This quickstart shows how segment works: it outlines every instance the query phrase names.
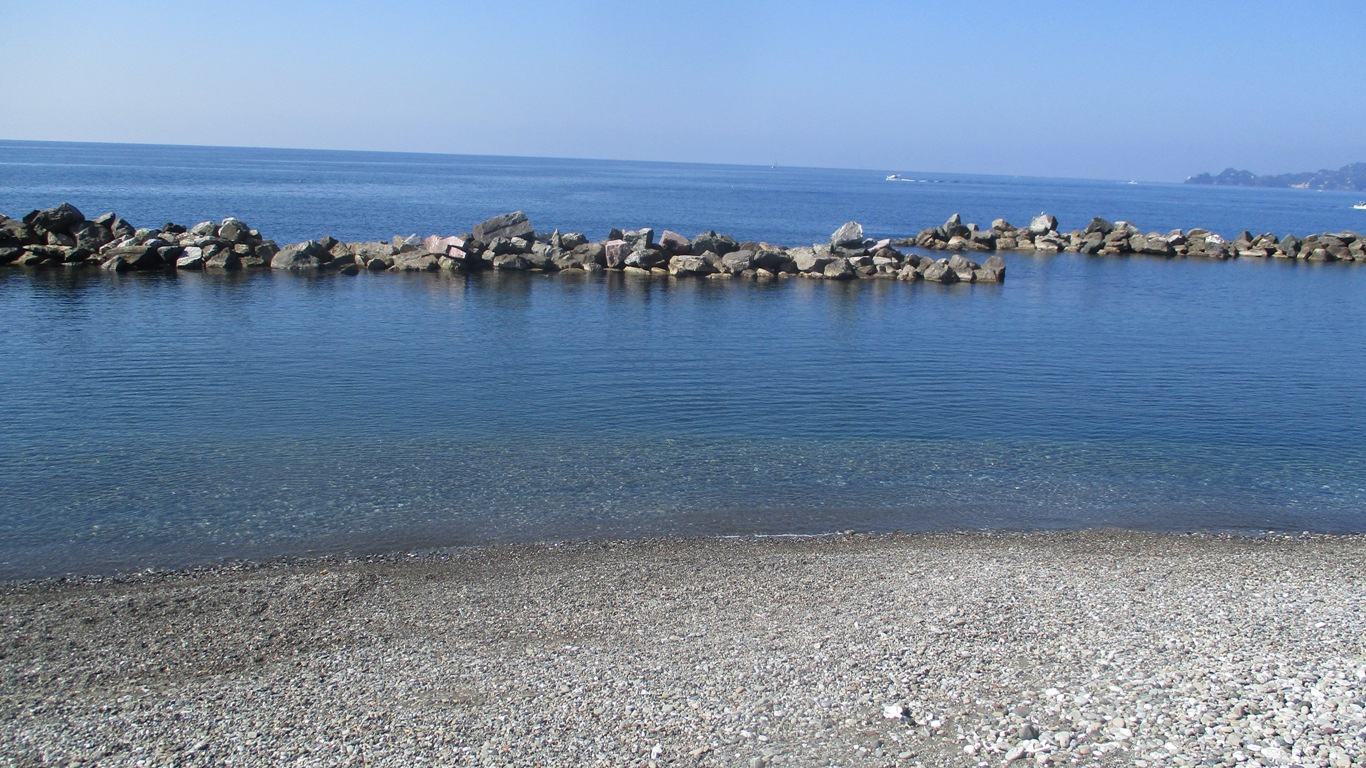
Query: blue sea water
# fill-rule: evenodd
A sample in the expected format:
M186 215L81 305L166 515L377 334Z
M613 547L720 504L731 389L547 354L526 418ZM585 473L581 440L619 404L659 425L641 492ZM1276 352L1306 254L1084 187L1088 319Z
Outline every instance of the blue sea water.
M607 536L1121 526L1148 530L1366 531L1365 267L1242 260L1229 262L1009 254L1005 285L650 280L621 275L154 275L0 269L0 579L180 566L240 557ZM1096 214L1159 230L1181 227L1304 233L1362 228L1350 194L901 173L927 182L885 183L886 172L309 151L0 142L0 211L15 216L68 199L91 216L112 209L141 226L238 215L282 243L329 233L345 240L460 231L503 210L525 209L538 229L582 230L598 239L611 227L717 231L792 245L823 239L844 220L859 219L872 236L906 236L960 211L968 221L1024 220L1045 209L1072 229Z

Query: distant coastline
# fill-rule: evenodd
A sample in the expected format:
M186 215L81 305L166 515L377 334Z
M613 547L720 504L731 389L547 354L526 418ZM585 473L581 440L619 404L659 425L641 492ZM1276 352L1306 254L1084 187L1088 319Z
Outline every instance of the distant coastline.
M1234 186L1345 191L1366 191L1366 162L1356 162L1336 170L1322 169L1317 171L1270 175L1258 175L1246 170L1228 168L1216 175L1202 173L1185 179L1186 184L1218 186Z

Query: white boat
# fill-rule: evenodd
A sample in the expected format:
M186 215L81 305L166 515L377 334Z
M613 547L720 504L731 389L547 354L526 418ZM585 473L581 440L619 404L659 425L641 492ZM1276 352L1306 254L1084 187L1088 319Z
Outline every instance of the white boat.
M1366 202L1361 202L1353 206L1354 209L1361 210L1366 210Z
M900 176L899 174L894 173L887 176L885 180L890 181L913 182L918 180Z

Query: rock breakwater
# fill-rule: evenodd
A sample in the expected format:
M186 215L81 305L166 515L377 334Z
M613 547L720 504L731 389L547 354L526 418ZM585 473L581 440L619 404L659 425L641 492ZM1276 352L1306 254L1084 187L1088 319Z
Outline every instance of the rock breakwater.
M788 276L828 279L876 278L940 282L1003 282L1006 263L997 255L978 263L958 254L940 260L895 249L889 239L867 239L857 221L844 224L826 242L794 248L737 239L711 230L690 238L672 231L612 229L604 240L593 241L581 233L537 233L523 212L511 212L480 223L467 233L451 236L396 236L387 241L343 242L329 236L281 247L235 217L187 226L169 223L157 228L137 228L112 212L91 220L68 203L34 212L18 220L0 215L0 263L37 268L96 266L108 271L270 269L296 271L333 271L353 275L363 271L510 271L615 270L661 276L766 279Z
M1002 219L995 220L989 229L981 229L975 224L964 224L956 213L939 227L924 229L914 238L895 241L894 245L934 250L991 252L1002 251L1076 252L1091 255L1146 255L1162 257L1201 257L1219 259L1246 258L1273 258L1321 262L1366 263L1366 238L1355 232L1322 233L1303 236L1241 233L1230 241L1206 229L1172 230L1165 232L1145 232L1131 222L1093 218L1084 229L1059 232L1057 218L1046 214L1035 216L1027 227L1016 227Z
M1204 229L1144 232L1130 222L1094 219L1083 229L1060 233L1056 218L1042 214L1018 229L1000 218L988 229L965 223L957 213L941 225L902 240L869 238L860 224L851 220L832 233L827 242L795 247L740 240L711 230L691 237L672 231L611 229L606 238L594 241L581 232L537 232L522 211L496 216L459 235L395 236L386 241L343 242L328 236L282 247L235 217L186 226L168 222L157 228L138 228L112 212L90 220L69 202L15 219L0 214L0 263L33 268L94 267L112 271L273 269L291 271L331 271L351 275L364 271L425 272L609 270L658 276L757 279L800 277L838 280L868 278L955 283L1004 282L1007 264L995 251L1075 252L1099 256L1135 254L1164 257L1275 258L1320 262L1366 263L1366 239L1352 231L1304 236L1241 233L1232 242ZM951 256L938 258L901 249L954 252ZM964 253L994 252L979 264Z

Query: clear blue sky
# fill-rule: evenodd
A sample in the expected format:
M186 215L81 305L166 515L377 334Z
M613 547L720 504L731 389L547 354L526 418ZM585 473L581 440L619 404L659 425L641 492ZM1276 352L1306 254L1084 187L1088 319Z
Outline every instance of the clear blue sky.
M0 58L0 138L391 150L792 165L1174 181L1230 166L1270 173L1333 167L1366 158L1366 0L1097 2L736 0L557 2L538 0L263 2L0 0L6 50Z

